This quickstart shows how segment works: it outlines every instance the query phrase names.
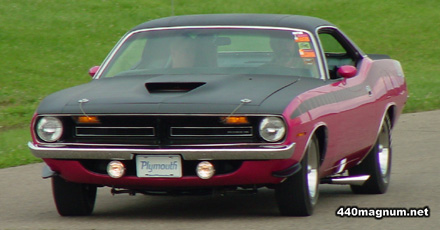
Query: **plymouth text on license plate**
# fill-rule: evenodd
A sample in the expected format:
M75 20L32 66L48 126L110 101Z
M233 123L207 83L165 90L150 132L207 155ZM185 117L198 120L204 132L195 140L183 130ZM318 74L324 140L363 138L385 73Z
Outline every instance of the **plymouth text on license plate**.
M178 155L137 155L136 159L137 177L152 177L163 178L178 177L182 177L182 170L181 157Z

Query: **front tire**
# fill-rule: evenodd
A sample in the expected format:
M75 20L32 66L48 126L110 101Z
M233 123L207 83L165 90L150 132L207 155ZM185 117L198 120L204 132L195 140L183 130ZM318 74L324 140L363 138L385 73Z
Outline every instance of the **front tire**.
M281 215L286 216L311 216L319 196L319 163L320 165L319 156L319 143L317 137L313 136L307 148L306 154L301 162L302 167L301 170L294 175L288 178L282 183L277 186L275 190L275 195Z
M361 164L350 169L349 170L349 175L370 175L370 177L364 184L360 186L356 185L351 185L352 191L357 194L382 194L386 192L389 186L390 181L392 148L391 145L391 124L390 120L387 115L384 121L380 132L377 140L374 147L368 154Z
M95 203L97 191L97 187L93 185L75 183L69 182L65 180L59 176L52 177L52 187L54 200L59 214L62 216L85 216L90 215L93 211Z

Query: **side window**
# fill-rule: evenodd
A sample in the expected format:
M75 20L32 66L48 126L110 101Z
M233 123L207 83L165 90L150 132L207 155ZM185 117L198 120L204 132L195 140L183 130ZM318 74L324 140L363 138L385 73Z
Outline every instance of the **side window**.
M320 39L325 53L328 54L337 54L342 55L346 54L346 51L340 43L330 34L322 33L324 34L319 34Z
M330 78L333 79L339 78L336 74L337 69L341 66L346 65L356 65L357 59L358 61L357 53L351 48L350 44L337 30L333 29L325 29L319 32L319 37L322 47L324 51L328 70Z

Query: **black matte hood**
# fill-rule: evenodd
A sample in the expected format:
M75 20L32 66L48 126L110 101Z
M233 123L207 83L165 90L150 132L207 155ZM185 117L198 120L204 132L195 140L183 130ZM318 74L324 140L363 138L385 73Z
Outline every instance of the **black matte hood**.
M95 80L89 83L60 91L49 96L42 102L38 110L38 114L49 113L68 113L75 114L82 113L80 106L80 101L88 101L81 104L84 111L91 114L107 114L111 113L122 114L133 113L137 114L148 113L154 114L175 113L231 113L245 98L251 101L245 105L241 107L239 113L258 113L265 100L283 90L292 86L298 81L299 77L257 75L253 76L245 75L154 75L146 77L136 76L110 78ZM282 98L279 105L269 107L279 107L274 113L280 114L292 97L288 100ZM293 93L298 94L304 90Z

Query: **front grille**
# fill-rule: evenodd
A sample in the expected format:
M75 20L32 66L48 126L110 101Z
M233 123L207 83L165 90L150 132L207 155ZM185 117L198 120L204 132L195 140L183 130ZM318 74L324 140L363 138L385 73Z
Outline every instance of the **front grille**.
M154 127L76 127L76 136L79 137L137 137L141 136L150 137L155 136L155 131Z
M224 117L218 116L169 116L139 115L94 115L99 117L100 122L96 123L84 124L78 123L76 117L64 117L63 121L65 127L65 131L62 142L69 143L102 144L133 144L155 146L159 147L164 146L202 144L223 144L246 143L261 143L263 141L255 130L258 130L258 126L262 118L258 116L248 116L248 124L224 124Z

